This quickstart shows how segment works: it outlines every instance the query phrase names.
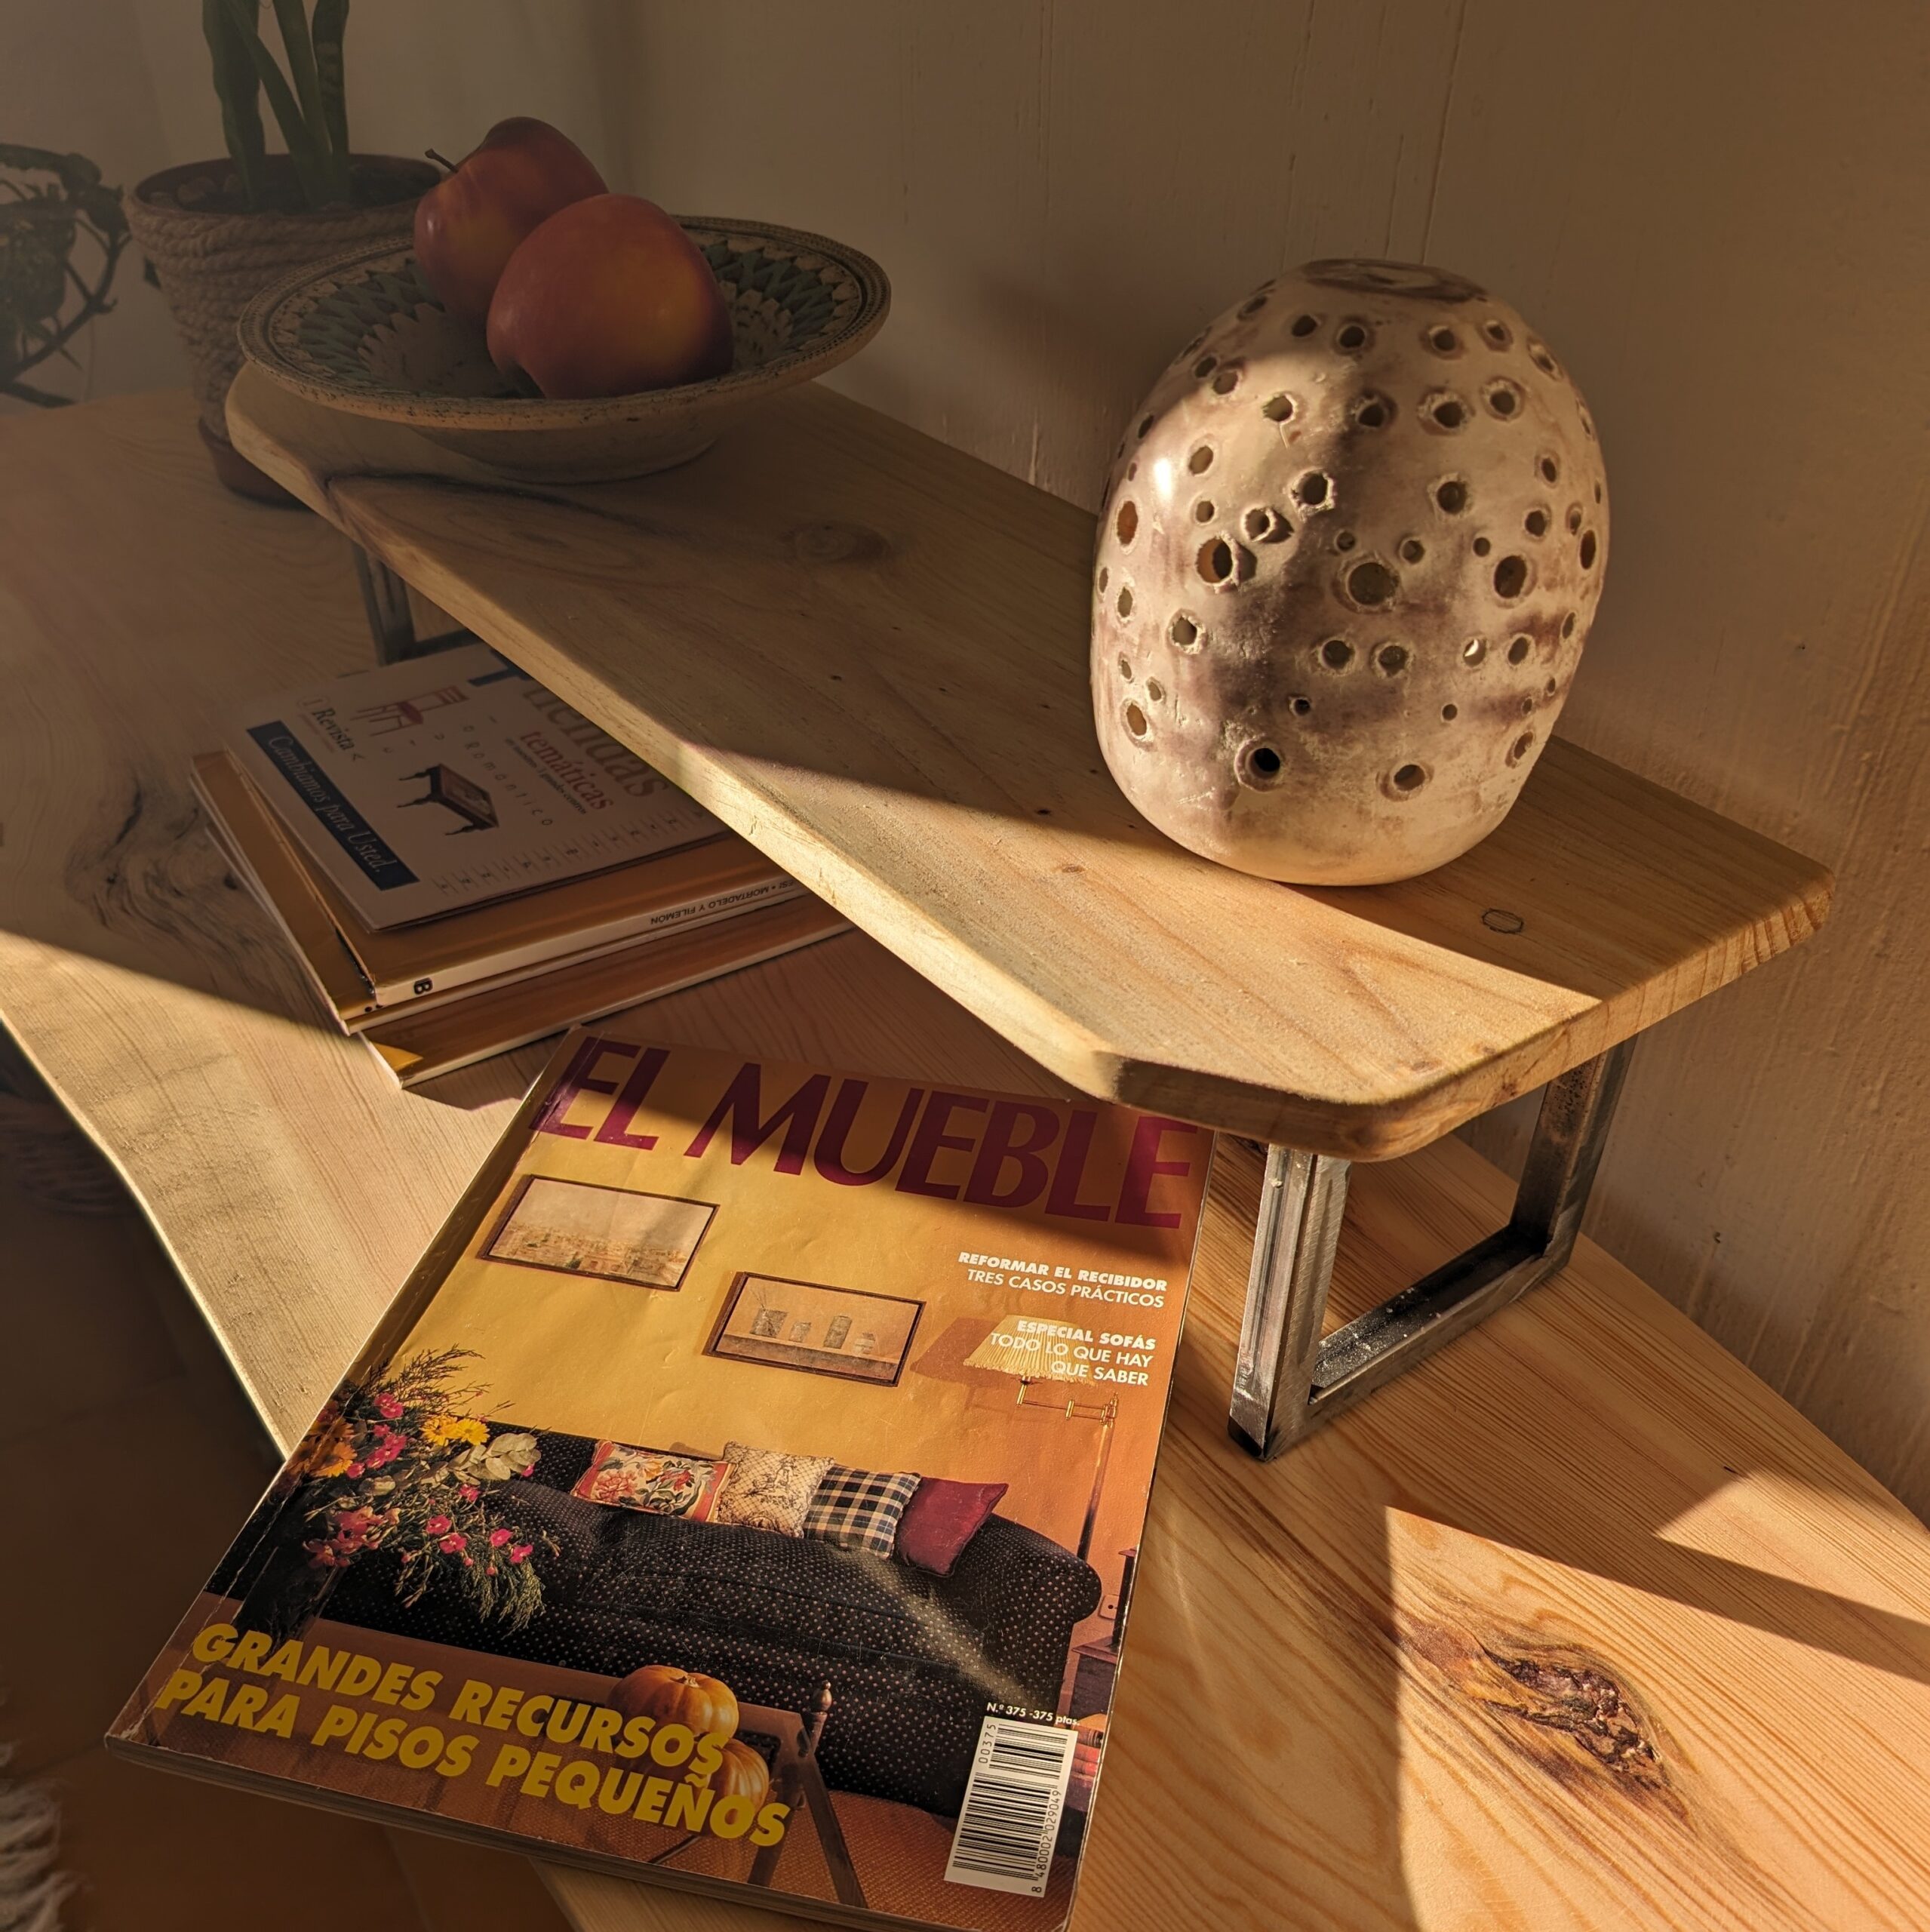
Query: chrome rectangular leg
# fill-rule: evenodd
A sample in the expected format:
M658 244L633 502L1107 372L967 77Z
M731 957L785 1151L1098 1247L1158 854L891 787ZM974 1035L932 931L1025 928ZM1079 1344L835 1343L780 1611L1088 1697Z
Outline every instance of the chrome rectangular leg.
M1229 1420L1230 1432L1254 1454L1268 1460L1561 1269L1572 1251L1633 1046L1631 1040L1560 1077L1547 1087L1509 1225L1325 1339L1320 1337L1346 1186L1348 1163L1277 1146L1269 1149Z
M379 664L390 664L426 655L470 640L474 634L459 628L424 639L417 639L405 581L358 544L352 547L356 574Z

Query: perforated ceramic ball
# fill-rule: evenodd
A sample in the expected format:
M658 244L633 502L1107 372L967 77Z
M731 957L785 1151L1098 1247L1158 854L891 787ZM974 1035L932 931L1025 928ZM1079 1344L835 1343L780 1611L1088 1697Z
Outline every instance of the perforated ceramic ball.
M1403 263L1332 260L1268 282L1214 321L1169 366L1134 418L1112 472L1096 561L1091 672L1096 724L1108 768L1148 820L1194 851L1240 870L1300 884L1368 884L1411 877L1454 859L1494 829L1512 805L1560 712L1600 598L1609 539L1605 472L1589 411L1559 362L1514 309L1455 275Z

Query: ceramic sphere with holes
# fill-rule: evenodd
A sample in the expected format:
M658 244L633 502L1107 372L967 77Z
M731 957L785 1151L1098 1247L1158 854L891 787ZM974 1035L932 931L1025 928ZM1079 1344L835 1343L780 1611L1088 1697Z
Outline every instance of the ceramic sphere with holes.
M1457 857L1495 828L1512 805L1560 712L1600 595L1609 535L1605 473L1590 412L1558 361L1514 309L1457 275L1392 262L1326 260L1263 285L1187 345L1136 414L1112 471L1096 555L1091 677L1099 736L1108 767L1130 801L1153 824L1194 852L1243 871L1295 884L1370 884L1415 876Z

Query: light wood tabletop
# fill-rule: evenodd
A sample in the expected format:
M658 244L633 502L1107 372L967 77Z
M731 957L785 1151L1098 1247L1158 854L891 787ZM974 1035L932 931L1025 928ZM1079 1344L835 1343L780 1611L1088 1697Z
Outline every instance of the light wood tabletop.
M1255 1168L1234 1149L1220 1168L1197 1272L1075 1932L1138 1932L1208 1924L1228 1932L1757 1928L1854 1932L1930 1924L1930 1533L1816 1430L1627 1271L1585 1241L1565 1273L1272 1466L1256 1464L1228 1440L1223 1418L1255 1199ZM303 1426L506 1119L533 1057L511 1057L406 1097L326 1020L263 915L223 872L190 803L186 768L239 702L368 661L343 542L318 519L226 497L208 478L186 398L160 395L0 423L0 1017L128 1178L264 1417L284 1443ZM852 936L646 1009L660 1037L995 1087L1051 1090L1053 1078L871 940ZM1504 1179L1452 1139L1357 1176L1337 1277L1338 1317L1356 1312L1493 1224L1508 1193ZM564 1909L593 1932L744 1932L796 1921L547 1866Z
M1086 648L1093 519L1075 507L815 385L774 399L695 464L635 482L574 490L504 485L404 428L320 409L247 371L228 402L237 447L423 592L657 765L927 978L1074 1087L1313 1152L1364 1160L1398 1155L1600 1053L1809 936L1827 912L1830 879L1822 866L1558 739L1550 745L1510 818L1471 854L1420 880L1380 888L1298 891L1230 871L1185 852L1138 820L1102 766L1091 722ZM1533 704L1539 680L1492 654L1470 683Z

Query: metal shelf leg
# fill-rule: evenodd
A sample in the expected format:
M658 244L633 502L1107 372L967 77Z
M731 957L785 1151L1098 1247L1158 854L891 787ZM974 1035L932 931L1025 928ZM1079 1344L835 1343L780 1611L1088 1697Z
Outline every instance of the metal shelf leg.
M1509 1225L1325 1339L1320 1337L1346 1193L1349 1163L1277 1146L1269 1148L1229 1417L1229 1432L1254 1455L1267 1460L1563 1267L1575 1241L1633 1047L1629 1040L1547 1084Z
M355 571L379 664L388 665L426 655L473 639L473 633L459 628L424 639L416 638L406 581L358 544L352 548Z

